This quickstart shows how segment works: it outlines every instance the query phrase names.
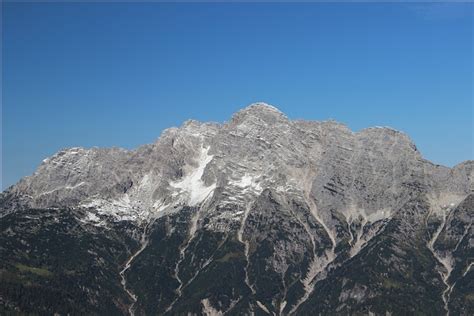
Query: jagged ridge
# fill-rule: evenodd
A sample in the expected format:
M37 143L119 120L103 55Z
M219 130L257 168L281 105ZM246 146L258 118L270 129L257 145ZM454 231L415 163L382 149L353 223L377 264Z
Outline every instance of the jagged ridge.
M470 314L469 295L461 290L472 285L471 259L472 211L460 212L473 187L473 162L469 161L452 168L435 165L424 159L408 136L391 128L371 128L355 133L337 122L292 121L276 108L259 102L235 114L229 122L222 124L187 121L182 127L167 129L156 142L131 151L121 149L75 148L64 150L45 160L34 174L1 194L1 214L9 224L2 230L2 237L8 243L36 230L43 231L44 225L18 228L15 223L27 220L31 209L44 210L44 214L68 211L74 223L99 240L111 235L117 225L128 225L127 239L136 240L126 260L113 261L102 269L112 277L106 281L124 290L109 304L125 313L226 313L230 314L255 313L295 314L318 310L323 313L348 312L437 313L454 311ZM393 304L389 299L403 292L424 297L423 305ZM410 273L409 266L424 270L424 279L403 279L412 283L410 290L401 287L400 273ZM13 275L22 275L17 256L5 256L1 267ZM385 269L392 267L395 257L406 258L396 264L406 270L386 275ZM4 290L6 305L28 310ZM353 271L361 270L366 279L354 278ZM226 282L215 282L216 272L221 274ZM35 259L27 257L22 265L36 263ZM32 240L27 242L27 249L39 246ZM52 276L67 273L57 267ZM92 301L99 299L89 292L87 296ZM443 249L438 245L450 236ZM413 257L400 255L413 252ZM151 282L144 280L146 274Z

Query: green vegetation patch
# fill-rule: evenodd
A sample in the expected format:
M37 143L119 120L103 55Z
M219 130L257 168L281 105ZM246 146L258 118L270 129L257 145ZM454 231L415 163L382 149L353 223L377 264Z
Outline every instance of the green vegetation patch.
M465 296L465 298L468 302L469 301L474 301L474 294L472 293L468 294Z
M39 276L44 277L50 277L54 274L48 270L44 268L40 268L27 266L22 264L15 264L15 266L19 271L23 273L26 272L32 273Z
M398 289L402 288L402 284L401 283L396 281L392 279L384 279L383 282L383 287L386 288L390 289L391 288Z
M243 254L240 252L229 252L222 257L216 260L216 261L221 262L226 262L232 259L240 258L244 258Z

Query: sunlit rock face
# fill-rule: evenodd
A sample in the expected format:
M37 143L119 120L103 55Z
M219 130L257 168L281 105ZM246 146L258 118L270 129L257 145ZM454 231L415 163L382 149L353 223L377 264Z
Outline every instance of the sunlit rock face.
M156 142L133 150L85 148L66 149L43 161L36 172L2 193L0 203L2 217L1 304L4 311L52 313L174 314L296 314L436 314L469 315L474 313L472 260L474 256L472 235L474 161L468 161L451 168L435 165L424 159L408 136L391 128L377 127L353 132L341 123L292 120L273 106L257 102L240 111L223 124L188 121L179 128L166 129Z

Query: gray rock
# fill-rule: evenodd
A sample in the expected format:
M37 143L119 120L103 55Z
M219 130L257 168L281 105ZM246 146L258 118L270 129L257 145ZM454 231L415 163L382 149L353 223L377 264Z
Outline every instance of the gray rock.
M398 290L401 286L389 275L409 271L411 262L406 259L421 244L420 259L412 264L433 269L420 281L413 281L421 292L429 281L438 292L440 305L433 305L433 312L450 309L450 296L455 311L462 313L462 294L454 286L470 276L472 261L459 251L472 252L472 203L468 202L474 189L474 161L466 161L452 168L436 165L426 160L406 134L387 127L368 128L355 133L341 123L291 120L274 107L263 103L255 103L233 115L230 121L221 124L187 121L181 127L166 129L155 143L139 147L135 150L68 148L43 161L36 172L2 193L1 214L5 217L31 209L71 209L82 224L110 228L112 223L131 222L131 237L141 244L121 271L123 286L130 297L138 293L128 311L147 312L167 305L166 312L187 313L203 307L203 313L264 313L287 314L298 313L319 304L322 312L348 311L377 312L382 289ZM245 279L228 284L229 288L209 288L209 295L186 301L186 291L207 274L206 269L230 260L236 264L234 271ZM378 263L387 267L387 275L373 267L370 282L383 278L390 278L379 284L355 279L346 272L340 290L324 283L351 265L365 271L360 262L375 251L388 252ZM142 268L149 264L163 278L175 280L171 288L161 287L151 290L157 297L166 297L166 302L156 306L141 299L140 278L134 277L129 285L125 277L140 275L135 260ZM172 267L154 266L156 257L146 249L167 249L163 242L170 242ZM315 289L326 286L336 301L318 296ZM405 310L394 305L391 310L379 310L382 314L400 311L417 312L411 305ZM230 249L220 260L215 259L224 246ZM161 234L160 240L154 240L153 234Z

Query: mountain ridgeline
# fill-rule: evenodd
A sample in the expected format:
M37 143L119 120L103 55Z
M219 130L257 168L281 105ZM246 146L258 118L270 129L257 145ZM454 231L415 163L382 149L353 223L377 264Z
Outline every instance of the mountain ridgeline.
M256 103L240 111L223 124L188 121L179 128L166 129L156 142L133 150L90 148L70 148L45 159L34 174L24 178L1 194L0 314L11 315L79 315L368 315L474 315L474 244L472 223L474 214L474 161L467 161L452 168L436 165L424 159L408 136L391 128L377 127L354 132L338 122L291 120L271 105Z

